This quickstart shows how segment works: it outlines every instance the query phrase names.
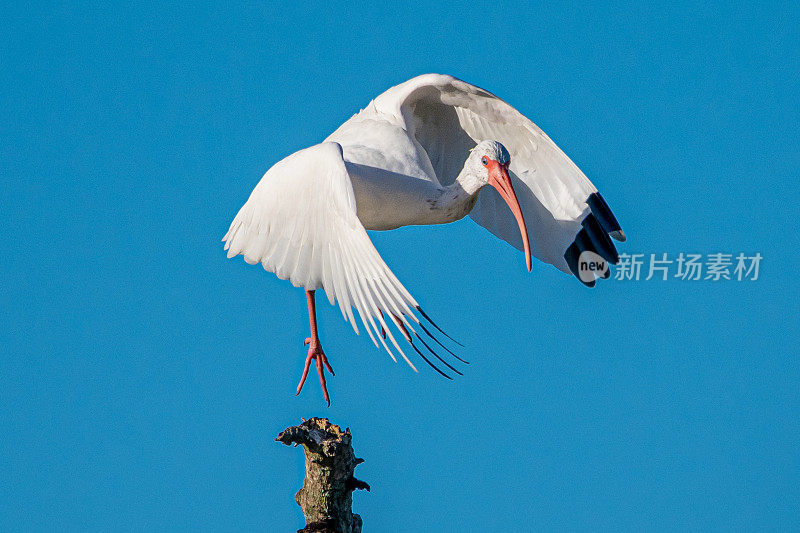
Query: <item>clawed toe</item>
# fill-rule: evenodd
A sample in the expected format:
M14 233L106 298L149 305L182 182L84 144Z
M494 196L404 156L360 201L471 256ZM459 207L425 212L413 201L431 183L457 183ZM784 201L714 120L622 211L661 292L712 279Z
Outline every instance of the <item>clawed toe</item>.
M321 348L317 343L312 343L310 338L307 338L303 344L311 344L308 354L306 358L303 373L295 395L299 395L305 383L310 367L311 361L314 360L317 369L324 398L330 407L330 399L327 387L325 373L326 368L330 374L336 376L327 358Z
M335 373L332 368L327 358L323 352L320 357L322 361L322 362L328 371L333 376L335 376Z

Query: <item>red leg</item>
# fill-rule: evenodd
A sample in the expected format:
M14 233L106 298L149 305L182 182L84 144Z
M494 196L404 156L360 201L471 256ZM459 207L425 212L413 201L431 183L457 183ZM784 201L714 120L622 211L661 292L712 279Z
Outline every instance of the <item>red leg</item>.
M335 375L322 349L317 332L314 291L306 291L309 313L311 337L305 339L304 344L309 346L308 354L306 359L303 373L296 394L299 395L302 389L308 374L312 359L315 361L323 393L324 398L330 407L330 400L326 385L326 381L324 371L326 369L333 375Z

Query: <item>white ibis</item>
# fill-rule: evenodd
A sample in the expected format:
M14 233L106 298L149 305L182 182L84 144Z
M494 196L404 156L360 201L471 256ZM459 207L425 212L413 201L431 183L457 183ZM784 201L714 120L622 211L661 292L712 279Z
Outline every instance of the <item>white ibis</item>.
M338 300L343 316L359 334L352 307L377 347L379 342L396 362L391 345L416 372L387 323L387 316L407 343L435 370L449 379L448 371L462 374L431 348L425 338L461 361L426 326L426 322L443 335L390 270L373 245L366 230L389 230L406 225L448 224L469 214L477 223L524 252L529 272L532 255L593 287L596 276L579 270L580 255L590 251L606 268L595 270L599 277L608 277L607 263L617 264L619 256L609 237L625 241L620 225L592 183L540 128L508 104L487 91L450 76L428 73L386 90L321 143L299 151L278 162L267 171L233 221L223 240L229 258L241 253L249 264L261 263L264 269L305 289L310 319L307 359L297 393L302 390L312 359L315 363L325 399L330 406L324 371L333 372L321 345L316 326L315 290L323 288L331 304ZM443 365L439 369L414 342L415 338Z

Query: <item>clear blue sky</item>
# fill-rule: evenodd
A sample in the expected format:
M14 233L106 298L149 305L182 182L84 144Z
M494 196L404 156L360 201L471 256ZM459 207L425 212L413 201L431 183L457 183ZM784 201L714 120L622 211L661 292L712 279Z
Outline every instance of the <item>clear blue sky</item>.
M0 521L11 530L296 530L304 523L292 496L302 481L302 453L272 442L279 431L304 417L325 416L353 430L357 454L366 459L357 472L373 489L353 497L368 531L499 531L537 529L790 529L800 525L800 390L797 256L800 80L800 14L796 1L711 9L695 2L650 8L593 3L393 4L376 7L332 5L301 8L179 6L0 7L0 203L3 223L0 334ZM762 253L758 281L609 281L593 290L539 262L528 275L522 255L466 219L448 226L404 229L372 236L384 259L433 317L468 346L459 353L472 361L465 376L449 383L424 367L417 375L354 335L336 308L320 304L321 337L337 375L328 381L334 404L325 409L315 376L298 399L292 395L302 368L307 322L303 293L257 267L225 258L219 238L264 171L277 159L320 140L382 90L425 71L451 74L496 92L542 127L603 191L630 238L620 250L631 253Z

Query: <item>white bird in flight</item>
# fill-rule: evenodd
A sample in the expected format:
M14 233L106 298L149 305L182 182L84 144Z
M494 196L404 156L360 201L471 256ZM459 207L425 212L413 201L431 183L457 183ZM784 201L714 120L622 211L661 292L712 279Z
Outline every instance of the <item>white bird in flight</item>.
M322 348L316 327L315 290L323 288L331 304L338 301L343 317L359 334L353 307L376 347L379 342L396 362L392 346L416 372L387 323L387 316L405 340L435 371L450 379L414 342L415 338L449 371L462 374L431 348L416 328L461 362L426 326L426 321L442 334L383 261L365 230L388 230L407 225L447 224L467 216L523 252L530 272L532 255L593 287L596 277L609 277L607 263L617 264L619 256L609 237L625 241L620 225L593 184L541 129L507 103L487 91L448 75L429 74L415 77L382 93L321 143L289 155L268 169L232 222L223 240L229 258L241 253L248 264L262 263L264 269L305 289L310 320L309 348L297 394L302 390L312 359L316 365L324 397L330 406L324 370L334 373ZM582 271L584 253L601 265L594 273Z

